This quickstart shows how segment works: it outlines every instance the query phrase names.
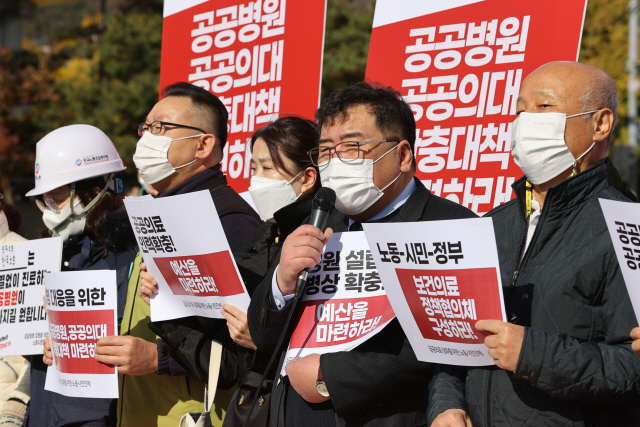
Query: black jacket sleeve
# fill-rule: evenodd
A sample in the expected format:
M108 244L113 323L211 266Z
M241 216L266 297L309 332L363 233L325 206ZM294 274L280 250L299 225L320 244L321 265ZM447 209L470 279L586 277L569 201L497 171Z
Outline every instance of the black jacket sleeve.
M281 310L273 309L271 303L273 299L271 288L273 277L275 273L275 269L271 269L260 284L255 290L250 303L248 313L248 320L249 330L253 341L257 348L263 352L270 353L274 351L285 324L287 318L292 306L291 302L287 303ZM285 342L289 342L285 338Z
M225 319L213 319L203 323L196 317L185 318L159 322L151 322L148 327L155 333L162 338L161 350L172 357L190 373L204 382L208 382L211 347L212 340L220 343L223 347L222 359L218 383L218 389L230 389L236 383L238 374L237 351L237 346L230 337Z
M461 409L468 413L465 396L465 384L467 368L458 366L446 365L437 365L435 371L433 378L429 384L429 394L428 412L429 426L441 412L451 409Z
M583 342L565 334L555 334L526 327L520 356L514 377L524 380L552 396L560 399L595 404L612 404L637 403L637 397L640 392L640 359L631 349L630 330L638 325L617 259L613 254L607 265L602 307L602 315L605 331L604 342Z

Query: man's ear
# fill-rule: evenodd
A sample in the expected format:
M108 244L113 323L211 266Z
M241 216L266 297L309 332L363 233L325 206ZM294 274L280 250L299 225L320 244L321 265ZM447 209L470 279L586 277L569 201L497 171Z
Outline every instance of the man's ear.
M399 151L399 155L400 169L403 173L412 171L413 159L413 154L410 143L406 140L402 140L399 144L397 150Z
M613 131L614 115L612 111L608 108L604 108L594 114L593 119L593 141L598 142L605 141Z
M199 159L208 159L216 149L217 139L214 135L210 134L206 134L199 137L195 156Z

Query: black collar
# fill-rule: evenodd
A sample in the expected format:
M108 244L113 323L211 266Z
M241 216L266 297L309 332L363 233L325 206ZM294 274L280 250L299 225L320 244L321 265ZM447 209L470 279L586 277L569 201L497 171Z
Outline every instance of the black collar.
M577 206L590 199L596 198L598 193L608 186L606 166L603 159L593 166L586 170L557 184L549 189L545 198L544 205L544 209L553 212L562 212L569 211ZM526 177L524 176L511 186L516 194L523 215L525 215L526 191Z
M189 193L206 183L218 177L223 175L221 171L221 165L219 164L199 173L191 177L185 181L165 192L156 196L156 198L165 197L181 194Z
M302 224L305 219L310 215L312 207L312 201L315 194L303 196L286 206L280 209L274 213L274 218L279 229L280 233L280 240L282 241L297 228Z

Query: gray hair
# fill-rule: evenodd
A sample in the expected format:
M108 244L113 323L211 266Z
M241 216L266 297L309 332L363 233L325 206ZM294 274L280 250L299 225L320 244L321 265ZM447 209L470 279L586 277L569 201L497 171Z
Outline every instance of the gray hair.
M591 111L606 108L610 109L613 113L614 120L612 128L606 142L606 149L608 150L612 143L612 135L617 123L617 117L618 95L617 88L614 80L605 72L599 69L600 73L595 73L589 83L589 85L584 88L580 97L583 112ZM589 121L592 117L589 115L585 115L584 120Z

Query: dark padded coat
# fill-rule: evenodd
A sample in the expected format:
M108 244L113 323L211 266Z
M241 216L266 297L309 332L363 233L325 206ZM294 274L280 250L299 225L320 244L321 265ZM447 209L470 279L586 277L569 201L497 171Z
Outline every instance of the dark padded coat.
M412 348L397 319L394 319L379 333L349 352L340 352L321 355L320 361L322 373L332 399L319 405L305 403L285 379L273 388L271 399L271 413L270 426L283 426L285 422L285 408L292 411L292 405L298 405L294 410L299 414L305 414L305 423L295 419L296 425L319 425L330 419L330 424L341 426L427 426L427 386L434 370L434 365L418 361ZM271 286L273 274L273 269L253 294L248 313L248 320L251 336L258 349L267 352L273 351L292 305L290 301L280 312L271 308ZM473 212L451 201L432 195L419 180L415 179L416 188L404 205L386 217L374 222L408 222L468 218L477 217ZM346 232L348 227L348 218L336 209L330 217L327 226L338 232Z
M601 161L591 168L554 186L548 191L538 225L520 266L519 261L527 233L525 214L525 178L512 185L518 197L486 214L493 219L499 258L507 318L526 327L519 360L514 373L494 367L470 368L439 367L430 386L429 421L446 409L461 408L468 412L475 427L538 426L640 426L640 358L632 352L629 333L637 323L599 203L598 198L629 201L608 183L605 163Z

